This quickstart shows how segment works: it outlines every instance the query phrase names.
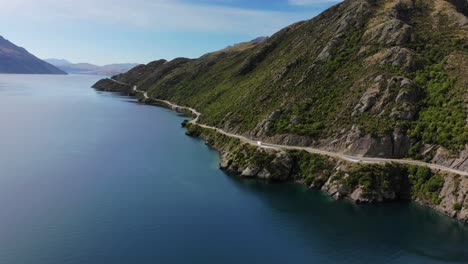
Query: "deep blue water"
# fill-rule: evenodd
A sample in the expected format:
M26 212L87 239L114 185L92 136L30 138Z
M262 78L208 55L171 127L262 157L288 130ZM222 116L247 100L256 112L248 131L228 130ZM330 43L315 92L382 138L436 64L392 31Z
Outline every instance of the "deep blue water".
M324 195L293 184L267 184L228 177L217 168L218 156L199 140L185 136L180 124L185 118L167 109L139 104L133 99L110 93L97 92L89 87L99 78L92 76L62 76L0 75L0 264L28 264L213 263L468 263L468 228L454 220L413 204L389 204L377 206L358 206L346 201L333 201Z

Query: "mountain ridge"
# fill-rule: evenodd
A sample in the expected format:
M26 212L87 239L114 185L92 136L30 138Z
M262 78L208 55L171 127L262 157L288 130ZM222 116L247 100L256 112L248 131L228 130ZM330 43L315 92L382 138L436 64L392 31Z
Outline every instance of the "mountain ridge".
M54 66L40 59L28 52L25 48L19 47L9 41L1 36L0 37L0 73L19 74L67 74Z
M465 124L465 109L457 114L456 127L432 121L418 120L424 106L424 92L420 87L428 84L427 75L434 69L424 66L430 64L447 79L440 82L450 83L454 80L435 62L442 59L453 65L464 63L455 54L461 52L462 59L466 54L466 16L462 16L446 1L374 1L348 0L329 9L311 20L299 22L283 29L262 43L254 43L246 50L223 50L205 55L197 60L177 59L161 66L161 71L154 69L147 74L130 81L147 90L156 97L184 103L206 112L204 122L226 128L231 131L278 143L295 141L299 145L315 145L331 149L371 156L393 157L416 156L426 151L419 151L411 141L424 141L429 146L435 143L452 152L468 151L466 147L468 134ZM462 33L460 39L456 36L447 43L426 45L421 48L420 30L405 22L405 15L422 21L427 13L439 20L437 8L443 10L442 17L450 15L454 22L449 25ZM424 133L425 122L446 130L457 129L459 134L452 138L432 138ZM434 58L420 58L426 53L436 53L433 45L444 45L449 55L433 54ZM462 95L467 81L461 73L454 73L459 80L454 85ZM458 98L457 108L467 108L462 98ZM348 144L346 140L354 136L356 144ZM422 125L409 129L404 126L418 123ZM115 78L126 81L126 75L120 75ZM347 98L342 98L338 93L346 94ZM341 133L346 124L347 133ZM279 97L272 93L285 93ZM230 97L237 100L222 101ZM239 103L248 107L238 108ZM420 69L427 68L428 74ZM223 68L215 68L223 63ZM127 76L133 75L131 70ZM464 166L468 169L468 161Z
M201 112L200 122L256 140L287 145L312 146L336 152L373 157L406 158L420 159L468 172L468 97L467 93L468 83L468 19L464 13L463 1L429 0L347 0L328 9L316 17L290 25L260 43L250 43L246 49L227 49L207 54L197 59L179 58L169 62L161 60L134 69L125 74L114 76L117 81L136 85L152 97L195 108ZM422 182L436 186L426 193L437 192L429 198L423 192L419 198L435 207L443 205L443 210L464 219L468 211L459 214L450 208L454 199L461 203L464 209L468 203L465 193L468 188L464 177L455 198L439 201L438 195L450 184L454 187L454 180L421 172ZM245 173L249 163L233 155L239 148L231 147L222 151L226 169L241 175L265 176L255 169ZM335 191L349 188L348 198L361 187L354 185L350 187L344 177L335 178L328 176L315 184L316 187ZM98 89L134 94L130 88L103 79L94 86ZM216 143L216 138L204 130L191 133L207 138L210 144L223 148L224 144ZM373 197L369 192L361 190L354 198ZM242 149L243 157L249 151Z

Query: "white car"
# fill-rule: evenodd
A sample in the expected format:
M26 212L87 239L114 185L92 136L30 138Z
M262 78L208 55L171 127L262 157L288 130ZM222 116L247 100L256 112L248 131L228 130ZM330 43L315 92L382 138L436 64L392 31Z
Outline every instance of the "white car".
M260 146L262 146L262 142L261 141L257 141L257 144Z

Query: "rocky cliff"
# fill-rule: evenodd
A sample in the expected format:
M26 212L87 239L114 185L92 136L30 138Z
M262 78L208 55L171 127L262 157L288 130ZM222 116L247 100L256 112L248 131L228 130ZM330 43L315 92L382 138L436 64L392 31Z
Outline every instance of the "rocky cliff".
M208 129L204 129L186 122L187 135L202 138L210 146L219 151L221 159L220 168L229 174L246 178L254 178L269 181L295 181L305 185L314 190L321 190L336 199L349 199L357 203L375 203L411 200L466 223L468 223L468 177L458 175L441 173L422 167L395 164L375 165L363 165L300 151L280 151L269 149L264 149L242 143L238 139L230 138Z

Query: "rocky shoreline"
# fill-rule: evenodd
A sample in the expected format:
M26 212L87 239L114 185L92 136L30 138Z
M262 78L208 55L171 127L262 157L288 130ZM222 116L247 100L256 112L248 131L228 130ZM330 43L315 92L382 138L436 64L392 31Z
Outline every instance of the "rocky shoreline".
M432 171L428 168L396 164L374 165L361 165L339 159L308 153L304 151L281 151L270 149L265 149L242 143L237 139L228 137L209 129L205 129L188 122L183 123L187 130L187 135L200 138L205 141L207 145L218 151L221 158L220 169L230 175L276 182L293 181L304 185L311 189L323 191L335 199L348 199L357 203L376 203L402 201L412 201L427 207L468 224L468 177L454 174L443 173ZM103 81L105 85L96 84L94 88L103 91L118 92L125 95L137 97L142 102L144 98L132 91L131 87L116 83L110 83ZM143 102L148 104L165 107L165 105L149 99Z
M430 208L462 222L468 223L468 177L452 174L441 174L422 167L400 165L396 164L376 165L360 165L342 160L308 153L303 151L282 151L263 149L242 143L235 139L231 139L210 130L185 122L184 125L187 129L187 135L200 138L205 141L207 145L218 151L221 158L220 169L230 175L276 182L294 181L304 185L311 189L322 191L335 199L348 199L356 203L376 203L406 201L413 201L419 204Z

